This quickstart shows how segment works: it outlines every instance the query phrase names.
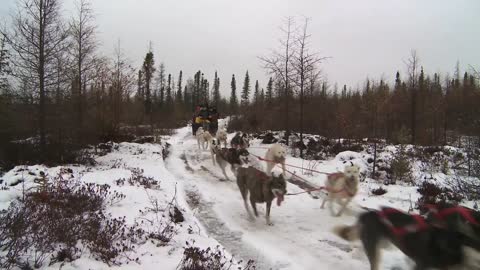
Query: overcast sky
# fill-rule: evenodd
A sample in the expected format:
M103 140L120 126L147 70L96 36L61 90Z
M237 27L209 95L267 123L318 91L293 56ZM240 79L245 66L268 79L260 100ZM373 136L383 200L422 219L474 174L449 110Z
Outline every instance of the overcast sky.
M132 63L139 67L148 48L149 41L153 42L156 63L164 62L168 72L177 77L179 70L183 70L184 76L192 77L195 71L201 69L211 81L215 70L219 72L222 92L229 93L231 74L237 76L237 88L241 87L245 71L249 70L253 83L257 78L264 88L267 76L256 56L268 54L269 49L277 47L280 34L279 28L284 16L306 16L311 18L312 49L331 58L321 66L330 83L346 84L350 86L362 85L367 77L378 79L382 76L391 82L396 71L405 71L404 61L408 58L411 49L416 49L426 72L452 73L458 59L463 70L468 69L469 65L480 67L480 0L289 0L92 0L99 32L98 36L102 44L101 52L110 56L117 39L121 39L121 44ZM0 16L5 17L13 7L15 0L0 0ZM69 15L72 0L64 0L65 17Z

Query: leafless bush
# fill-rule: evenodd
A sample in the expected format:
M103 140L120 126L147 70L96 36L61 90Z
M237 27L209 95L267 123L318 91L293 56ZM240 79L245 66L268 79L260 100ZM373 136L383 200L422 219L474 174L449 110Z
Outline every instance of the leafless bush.
M233 256L226 255L225 250L218 246L214 248L207 247L206 249L199 248L194 246L195 242L196 241L192 241L192 243L186 242L186 246L184 250L184 254L182 259L176 269L179 270L227 270L232 268L235 264ZM243 270L252 270L257 269L253 260L249 260L244 267L239 267L236 269ZM242 264L242 261L238 262Z
M458 174L447 180L447 184L455 193L460 194L466 198L467 200L478 201L480 200L480 183L478 183L478 178L462 176Z
M132 186L141 186L148 189L157 188L159 187L160 183L152 177L148 177L144 175L144 171L142 169L138 168L126 168L130 170L132 175L127 179L124 178L118 179L114 182L119 186L121 186L127 183Z
M85 184L80 184L74 181L65 181L58 175L44 187L26 194L21 198L13 201L9 208L0 213L0 249L4 253L0 260L0 267L7 269L15 267L41 267L50 256L50 263L68 260L73 260L79 257L81 252L77 244L82 243L84 247L89 249L95 259L111 264L117 265L121 264L119 256L133 250L136 243L141 242L144 237L144 231L134 226L127 226L124 218L113 218L104 211L106 206L124 198L123 194L111 192L109 185Z
M140 211L143 217L140 218L142 224L145 224L147 227L146 231L148 238L157 240L159 241L158 245L161 246L168 244L171 240L177 233L177 224L183 222L184 220L183 212L181 211L176 202L176 188L174 195L171 201L165 206L161 205L157 199L147 194L148 195L151 207L147 207L144 211L142 210ZM149 213L153 213L153 215L146 217Z

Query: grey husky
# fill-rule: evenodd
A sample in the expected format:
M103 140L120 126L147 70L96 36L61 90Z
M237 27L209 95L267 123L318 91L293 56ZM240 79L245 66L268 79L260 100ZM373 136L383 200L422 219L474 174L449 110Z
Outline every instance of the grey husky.
M250 166L251 167L240 167L237 171L237 183L243 198L245 207L250 219L254 218L249 208L247 200L249 200L254 212L255 216L258 217L258 211L257 213L256 203L266 203L266 221L267 225L273 225L270 219L270 212L273 199L277 197L277 204L279 207L284 199L284 195L287 193L286 186L286 182L282 175L276 176L272 175L268 175L264 172Z

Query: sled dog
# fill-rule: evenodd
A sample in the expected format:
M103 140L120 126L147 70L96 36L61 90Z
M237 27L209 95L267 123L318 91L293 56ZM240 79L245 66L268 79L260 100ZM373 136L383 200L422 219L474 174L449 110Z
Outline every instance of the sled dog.
M226 132L225 128L222 128L218 130L216 134L216 138L218 142L219 146L223 141L225 149L227 146L227 130Z
M197 142L199 150L200 149L207 150L213 138L209 131L203 131L205 130L201 127L199 127L196 133Z
M277 204L279 207L284 199L284 195L287 193L286 186L286 182L282 175L276 176L272 174L268 175L264 172L250 166L248 167L239 167L237 173L237 184L241 193L247 213L250 219L254 218L250 210L247 200L249 200L254 212L255 216L258 217L258 211L257 213L256 203L266 203L266 224L271 226L273 224L270 219L270 214L272 202L275 197L277 200Z
M378 211L373 210L361 214L355 224L351 226L339 226L334 228L334 233L348 241L360 240L370 263L371 270L379 270L380 252L386 241L393 244L414 261L416 270L424 270L432 268L441 269L478 269L479 243L459 232L451 229L434 226L418 215L411 215L392 208L384 208Z
M347 206L356 194L358 190L359 178L359 174L360 170L358 166L352 164L345 166L343 173L341 172L328 175L327 179L325 183L325 189L327 190L328 194L324 199L321 206L322 210L324 207L326 202L328 201L330 210L332 216L338 216L342 215L345 210ZM338 213L334 215L333 202L337 200L341 207Z
M245 133L237 132L235 136L232 139L230 143L232 148L238 148L245 149L249 147L250 147L248 135Z
M237 168L244 164L248 163L249 152L245 149L226 148L222 148L217 144L211 148L212 154L212 158L215 165L215 161L222 170L223 175L225 176L226 180L230 180L226 173L225 169L229 163L231 166L231 170L235 176Z
M269 175L276 164L281 164L282 166L283 175L285 178L285 170L286 150L282 145L278 144L273 144L267 151L265 155L265 158L267 165L266 173Z

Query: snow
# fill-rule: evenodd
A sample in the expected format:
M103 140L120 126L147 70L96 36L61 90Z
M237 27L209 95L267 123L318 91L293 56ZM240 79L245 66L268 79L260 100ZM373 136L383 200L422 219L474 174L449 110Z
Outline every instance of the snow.
M364 207L375 208L386 205L408 211L419 197L416 187L407 185L393 185L383 186L369 178L360 184L360 190L343 217L331 217L328 209L320 209L323 193L317 191L318 200L307 194L286 197L281 207L272 206L271 216L274 226L266 225L264 217L264 205L258 205L259 217L254 221L249 221L233 174L228 167L226 171L231 181L225 181L219 166L214 166L209 151L198 150L196 139L192 136L190 127L185 127L177 130L176 134L164 139L171 145L169 157L163 161L162 154L163 146L158 144L121 143L116 150L104 156L96 157L98 165L94 167L70 166L72 173L64 176L86 182L111 185L112 189L126 195L125 199L107 209L115 217L125 216L128 223L132 224L143 215L138 211L151 206L152 197L162 204L170 203L176 191L178 206L184 211L185 221L170 244L161 248L149 242L136 249L136 256L140 256L141 265L133 263L110 267L85 255L73 262L65 264L61 269L175 269L182 257L185 242L194 240L196 246L203 247L221 245L238 260L255 260L259 269L337 269L369 269L369 264L359 243L351 244L340 239L331 233L333 227L340 224L352 224ZM367 170L369 154L345 151L330 160L314 162L288 156L286 163L297 167L310 168L323 173L315 173L287 166L287 178L300 177L315 186L323 186L327 173L342 171L346 163L351 162L359 166L363 173ZM21 195L23 190L36 187L34 180L40 178L40 170L49 175L59 174L61 167L48 168L43 166L19 166L3 175L1 186L8 189L0 189L0 210L6 209L14 198ZM142 168L145 176L149 176L160 182L158 188L151 189L125 184L119 187L114 180L131 177L133 168ZM383 252L382 269L410 269L411 263L399 250L393 248ZM254 155L263 157L268 148L257 139L252 141L249 150ZM252 155L249 160L255 167L265 170L265 164ZM387 193L381 196L371 196L371 190L380 186L386 189ZM286 189L292 193L304 191L299 187L289 182ZM386 157L396 151L395 147L386 146ZM59 269L58 263L41 269ZM194 233L189 233L188 228L194 228ZM234 134L227 135L229 142ZM277 166L274 171L281 172Z

